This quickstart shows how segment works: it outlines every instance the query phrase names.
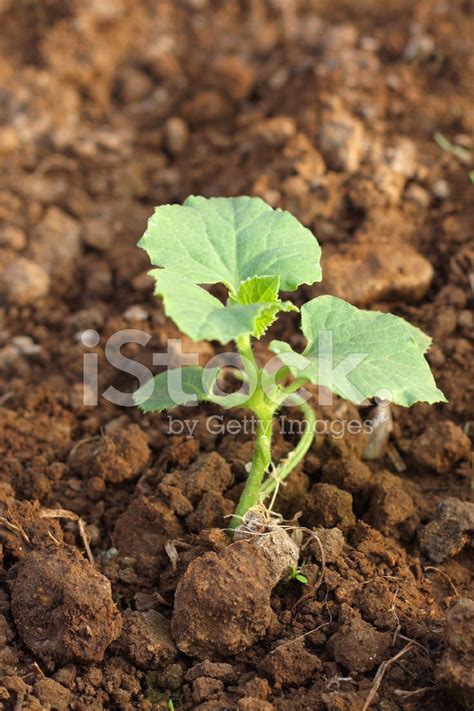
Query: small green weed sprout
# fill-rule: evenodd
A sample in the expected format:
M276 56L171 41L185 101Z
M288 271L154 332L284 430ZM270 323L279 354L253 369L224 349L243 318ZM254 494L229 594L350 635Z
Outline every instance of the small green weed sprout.
M291 572L289 576L289 580L295 580L305 585L309 582L306 576L302 573L300 568L298 567L293 566Z
M432 403L445 400L443 393L437 388L424 355L431 343L430 338L403 319L387 313L360 310L336 297L325 295L310 300L301 307L301 327L307 343L303 353L298 353L285 341L271 341L269 348L278 358L278 368L274 359L263 368L257 363L252 347L253 341L261 338L281 312L300 311L293 303L280 297L280 292L293 292L301 285L321 281L320 248L315 236L288 212L272 208L258 197L208 198L190 195L182 205L163 205L156 209L139 244L158 268L150 272L156 283L155 293L163 300L165 312L188 337L195 341L216 341L222 344L234 343L241 360L241 389L228 395L217 389L221 367L210 362L203 368L191 365L165 370L135 392L135 401L144 412L163 411L179 405L213 402L227 408L245 408L256 415L256 439L250 471L230 526L236 529L247 510L268 498L305 456L314 438L316 423L314 411L308 403L309 393L300 389L311 382L359 405L377 397L407 407L418 401ZM271 446L275 415L286 405L299 407L304 417L305 429L294 451L275 467L272 462ZM222 301L209 292L209 285L224 285L227 297Z

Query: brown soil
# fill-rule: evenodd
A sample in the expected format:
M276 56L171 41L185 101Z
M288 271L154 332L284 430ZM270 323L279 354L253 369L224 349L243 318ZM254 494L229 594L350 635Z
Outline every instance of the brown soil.
M0 707L9 710L165 710L171 697L175 709L262 711L364 710L378 669L394 656L371 700L371 708L389 710L473 708L472 573L473 516L469 460L473 394L471 306L474 254L470 181L472 49L469 2L305 0L284 1L145 0L1 2L0 181ZM303 553L303 570L309 585L275 578L263 553L246 540L229 545L225 525L242 488L253 436L205 430L205 417L220 412L209 407L194 408L199 423L193 437L169 435L167 415L144 416L100 398L97 408L82 405L83 354L98 354L101 393L109 386L133 391L136 380L108 364L103 351L108 337L121 328L142 328L153 336L145 348L131 344L122 353L146 361L178 332L152 294L146 255L135 246L154 204L183 200L190 193L209 195L251 194L288 209L316 232L324 249L324 283L297 292L298 302L327 290L358 305L396 312L434 336L429 360L449 404L394 410L389 447L383 459L364 463L365 434L323 432L276 501L275 510L316 531L325 556L314 539ZM368 413L340 402L319 412L327 423L365 419ZM296 317L288 313L268 335L302 345ZM460 157L441 150L432 137L438 131L462 148ZM275 458L283 457L297 437L289 433L276 437ZM99 346L89 348L80 341L81 331L93 328L101 334ZM216 351L209 344L198 344L203 362ZM95 562L86 561L82 521ZM203 602L194 616L189 597Z

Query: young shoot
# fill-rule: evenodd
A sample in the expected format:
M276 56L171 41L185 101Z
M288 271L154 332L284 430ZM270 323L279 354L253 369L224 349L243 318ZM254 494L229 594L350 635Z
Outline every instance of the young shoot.
M306 576L302 573L300 568L295 566L293 566L289 576L289 580L295 580L304 585L308 584L308 580Z
M190 195L182 205L163 205L156 209L139 244L157 267L150 272L156 283L155 294L163 300L165 312L188 337L195 341L207 340L227 344L233 342L240 357L242 387L236 392L226 394L219 390L217 381L222 369L211 362L205 367L187 365L162 372L135 392L135 401L144 412L163 411L179 405L213 402L227 408L245 408L254 414L257 421L254 451L249 474L231 524L235 529L249 509L268 498L305 456L314 438L316 419L304 386L311 383L328 388L332 393L358 404L377 398L408 407L418 401L432 403L446 400L443 393L437 388L424 355L431 343L430 338L403 319L387 313L360 310L339 298L327 295L312 299L301 307L301 328L307 342L303 353L296 353L287 342L273 341L268 346L278 357L278 368L274 358L265 368L258 364L251 346L262 337L281 312L300 310L290 301L281 299L280 292L294 292L300 285L321 282L320 247L314 235L288 212L272 208L258 197L207 198ZM283 461L274 466L271 447L275 416L284 405L297 406L304 416L305 429L294 451ZM209 292L209 285L224 285L227 296L223 302Z

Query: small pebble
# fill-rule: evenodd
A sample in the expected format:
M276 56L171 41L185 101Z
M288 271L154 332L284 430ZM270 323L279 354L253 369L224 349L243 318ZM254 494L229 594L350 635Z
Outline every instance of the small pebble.
M438 199L443 200L449 197L450 193L450 189L449 185L447 181L443 179L440 179L435 182L432 189L433 193Z
M19 251L25 248L27 244L27 238L25 232L20 228L13 225L7 225L2 229L0 231L0 247L10 248L11 250Z
M22 257L18 257L12 261L5 267L2 280L0 284L0 293L9 304L24 305L31 304L43 297L48 293L50 285L50 280L48 275L44 269L33 261L27 259Z
M429 58L433 53L435 49L435 44L433 39L430 35L416 33L412 36L405 47L404 54L405 61L423 61Z
M184 120L179 117L171 117L166 122L164 132L164 137L165 147L174 155L179 155L184 151L189 139L189 130L187 125Z
M360 46L362 50L368 51L375 52L380 49L380 42L376 37L365 36L360 39Z
M345 112L341 111L329 115L323 122L320 133L319 146L326 162L331 169L354 172L359 168L363 153L364 132L362 123Z
M410 201L415 203L422 207L427 208L430 204L430 196L427 190L426 190L421 186L415 183L411 183L407 188L405 194L405 198Z
M144 308L139 305L131 305L124 313L124 318L128 321L138 321L142 322L147 320L149 316L148 312Z
M42 350L41 346L35 343L31 337L27 336L17 336L12 339L12 345L20 355L33 355L38 353Z
M114 238L114 233L110 225L109 225L102 219L98 217L87 218L84 222L83 242L88 246L101 251L107 251L112 245Z

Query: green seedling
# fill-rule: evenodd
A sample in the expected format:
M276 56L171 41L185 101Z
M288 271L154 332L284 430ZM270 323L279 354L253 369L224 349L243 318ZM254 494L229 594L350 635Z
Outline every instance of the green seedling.
M309 582L306 576L302 573L300 568L298 567L292 567L289 577L289 580L295 580L305 585Z
M469 162L471 157L470 151L462 146L451 142L445 136L439 132L434 132L433 137L438 146L444 151L451 154L464 163Z
M432 403L445 400L443 393L437 388L424 355L432 340L416 327L391 314L361 310L334 296L324 295L310 300L301 307L301 329L308 342L302 354L297 354L287 342L273 341L268 346L278 357L280 367L259 367L251 344L263 336L281 312L300 310L290 301L281 299L280 292L293 292L302 284L312 284L321 280L320 247L314 235L288 212L274 209L257 197L209 198L191 196L181 205L163 205L156 209L139 244L158 268L150 272L156 283L155 293L163 300L165 312L187 336L194 340L216 341L222 344L233 342L240 357L243 384L238 392L216 394L216 387L221 368L190 365L162 372L135 392L135 401L144 412L161 411L191 402L214 402L225 408L243 407L255 414L257 424L255 447L248 477L230 526L236 528L248 510L269 497L304 457L314 439L316 420L313 409L300 389L310 383L325 387L337 395L361 405L376 397L407 407L418 401ZM272 463L271 446L275 416L284 405L299 406L304 416L305 430L292 454L276 466ZM227 297L222 302L202 285L224 285Z

